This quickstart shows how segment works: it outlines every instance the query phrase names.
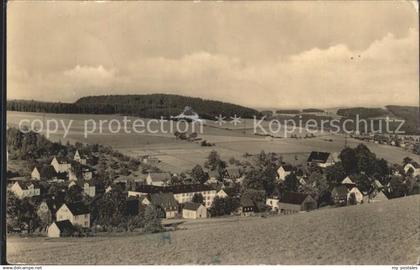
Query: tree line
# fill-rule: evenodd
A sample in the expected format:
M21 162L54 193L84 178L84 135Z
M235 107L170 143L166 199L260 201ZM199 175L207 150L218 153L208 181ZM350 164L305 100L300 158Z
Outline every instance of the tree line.
M252 118L256 116L261 118L262 114L256 110L242 106L229 103L198 98L175 95L159 94L151 94L149 95L114 95L92 96L81 98L74 103L67 103L43 102L31 100L12 100L7 102L7 110L14 111L50 113L69 113L92 114L120 114L151 118L155 118L175 116L181 113L186 106L191 106L203 119L213 119L220 114L226 117L233 117L235 114L243 118Z

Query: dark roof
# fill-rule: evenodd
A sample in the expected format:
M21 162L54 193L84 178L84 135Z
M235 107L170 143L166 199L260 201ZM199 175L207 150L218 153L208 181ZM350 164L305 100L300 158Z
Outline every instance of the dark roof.
M171 174L169 173L149 173L152 180L152 182L167 181L171 179Z
M135 191L143 193L153 194L156 193L174 193L172 194L186 193L199 192L204 191L215 190L213 187L201 184L193 184L189 185L183 185L165 186L163 187L159 186L143 185L139 185L137 186Z
M307 161L310 162L321 163L325 163L328 159L330 155L330 153L326 152L322 152L312 151Z
M141 185L136 185L136 187L135 191L138 192L150 194L162 192L164 192L165 188L164 187L148 185L140 184Z
M255 207L255 206L252 200L248 198L242 197L241 196L240 205L243 207Z
M163 208L173 207L177 207L177 202L174 197L173 193L156 193L150 195L151 201L153 205L159 206Z
M66 204L66 205L72 213L74 215L79 215L86 214L90 213L89 207L88 206L81 202L77 202L77 203Z
M299 205L303 203L303 202L310 194L294 192L284 192L280 197L279 202L284 203L293 204L297 204Z
M20 184L19 185L23 190L27 190L30 185L33 185L35 189L36 188L40 188L39 187L38 183L29 181L20 181L16 183Z
M226 174L230 177L235 178L239 178L241 175L240 169L236 167L228 167L226 170Z
M229 197L232 197L238 194L240 192L235 188L226 187L222 189Z
M200 206L202 206L202 204L193 202L187 202L186 204L185 202L183 209L195 211L197 211Z
M165 187L167 192L171 192L175 194L184 193L188 193L205 191L216 190L216 189L210 186L205 185L201 184L195 184L191 185L178 185Z
M65 178L67 177L67 173L57 173L52 165L48 165L48 166L41 167L37 167L37 169L39 173L41 178L47 178L47 179L56 177L60 177Z
M338 196L342 197L343 196L347 196L348 190L346 186L344 185L340 185L335 187L334 188L331 193L333 197L334 196Z
M68 231L70 232L75 230L74 226L72 224L69 220L65 220L61 221L56 221L55 223L58 228L59 228L60 232Z

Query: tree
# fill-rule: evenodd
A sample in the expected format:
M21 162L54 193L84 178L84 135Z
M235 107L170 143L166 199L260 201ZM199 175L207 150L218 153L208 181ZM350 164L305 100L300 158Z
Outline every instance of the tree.
M326 168L325 169L325 175L327 179L327 184L328 182L329 189L332 189L337 185L346 177L346 173L344 169L343 164L340 162L338 162L333 165L329 166Z
M248 199L254 202L255 206L256 205L260 203L264 203L265 205L265 200L266 194L264 190L250 189L243 189L241 192L241 199Z
M104 194L100 200L96 201L95 205L97 210L97 224L101 225L107 228L109 227L118 228L116 227L126 226L126 220L125 218L128 214L126 196L123 191L119 186L114 186L110 192Z
M206 162L207 167L211 170L217 170L224 169L226 166L225 162L221 160L221 159L217 151L213 150L212 150L209 155Z
M200 193L196 193L193 195L192 202L197 203L203 204L204 200L204 198L202 194Z
M359 189L361 191L366 193L371 191L372 186L373 182L372 183L372 178L369 178L367 175L363 174L358 174L356 175L352 175L352 179L355 183Z
M152 205L148 205L145 211L145 221L144 231L148 233L154 233L161 232L163 231L163 227L160 220L156 206Z
M256 158L255 166L251 167L245 174L245 178L243 184L244 188L257 189L263 189L269 195L273 193L275 189L275 185L277 173L276 172L277 167L276 162L276 158L273 153L266 154L263 150Z
M191 175L193 179L197 182L202 184L206 182L207 180L207 176L206 174L200 165L196 165L192 170Z
M6 217L7 230L11 231L15 228L19 228L21 226L19 223L19 216L21 207L20 206L20 201L13 192L9 191L7 191L7 198Z
M229 197L221 198L217 196L214 199L212 204L209 210L210 214L212 217L217 216L229 215L236 210L240 206L239 201L238 199Z
M356 155L356 151L355 153L354 149L348 147L344 149L343 149L340 154L339 157L342 163L344 170L348 176L349 175L354 174L358 172L358 161Z
M286 191L295 192L298 190L299 183L297 178L295 174L293 173L290 174L285 177L284 183L283 181L283 186Z
M40 227L44 230L46 230L48 226L52 223L52 215L50 210L48 209L45 211L43 211L39 208L38 207L37 214L40 220Z
M65 197L65 201L68 203L73 203L83 201L84 197L82 188L78 185L73 185L68 189Z

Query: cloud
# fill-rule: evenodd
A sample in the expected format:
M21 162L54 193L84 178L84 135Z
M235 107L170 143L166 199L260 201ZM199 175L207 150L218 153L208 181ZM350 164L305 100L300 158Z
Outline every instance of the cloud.
M303 4L291 2L286 4L223 4L223 15L214 20L221 7L213 3L205 3L194 6L194 14L188 4L180 4L172 9L167 6L131 3L129 8L121 9L115 14L111 12L103 13L106 7L114 7L115 3L105 3L95 8L95 14L87 23L74 10L87 14L91 11L89 7L64 10L52 9L62 16L50 11L42 22L28 11L25 17L9 17L16 29L26 31L9 31L8 52L8 98L24 98L54 101L73 101L85 95L165 93L188 95L231 102L254 107L325 107L367 105L381 106L388 104L418 104L418 28L407 28L413 20L404 6L399 5L394 16L395 3L382 2L371 6L365 3L348 3L352 8L361 12L349 12L349 7L333 2L325 2L321 5ZM42 39L37 38L40 30L51 31ZM391 14L397 23L389 24ZM405 3L411 13L411 3ZM164 23L161 19L162 15L168 19ZM376 12L375 18L371 18L372 11ZM44 24L58 26L46 28ZM76 26L66 25L76 21ZM136 14L129 13L133 7Z

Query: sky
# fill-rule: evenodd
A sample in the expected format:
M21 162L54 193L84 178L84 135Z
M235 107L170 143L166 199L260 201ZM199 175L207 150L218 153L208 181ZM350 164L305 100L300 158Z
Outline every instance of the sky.
M419 38L418 15L414 2L403 0L398 1L317 1L255 2L152 2L24 1L9 2L7 20L7 61L8 99L30 99L59 102L73 102L82 96L112 94L138 94L161 93L185 95L230 102L255 108L349 107L354 106L419 105Z

